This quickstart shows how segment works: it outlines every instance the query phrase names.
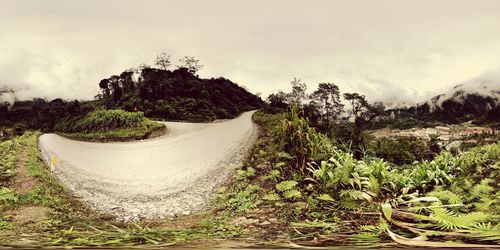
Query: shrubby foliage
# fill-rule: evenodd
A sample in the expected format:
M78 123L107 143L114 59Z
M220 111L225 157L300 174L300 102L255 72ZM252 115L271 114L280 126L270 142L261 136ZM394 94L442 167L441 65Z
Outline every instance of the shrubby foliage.
M259 113L255 114L255 121L263 127L264 140L258 140L248 166L260 166L261 171L255 176L248 177L249 184L254 185L259 182L262 200L255 199L253 204L258 204L262 201L264 206L272 206L279 209L289 220L296 221L294 228L300 237L310 236L329 239L339 233L357 242L371 242L388 236L400 243L409 244L398 235L426 236L425 240L411 241L411 244L447 246L431 240L435 239L442 241L459 239L466 242L477 243L478 240L485 242L496 243L500 240L499 227L500 186L498 186L500 175L500 144L485 145L453 156L450 152L442 152L428 159L412 161L410 166L402 167L373 156L357 159L353 153L336 147L333 141L310 126L307 120L299 115L300 110L293 106L287 114L269 114ZM356 219L359 226L354 228L348 224L339 224L338 221ZM334 235L325 235L326 226L330 227L337 228L327 231ZM293 204L298 202L307 204L298 209ZM365 216L374 214L380 216Z
M217 119L234 118L243 112L261 107L263 103L259 98L231 81L223 78L202 79L195 75L192 69L182 67L172 71L147 67L141 69L136 73L132 71L126 71L119 75L112 76L99 82L102 93L98 97L100 102L109 109L122 109L128 111L142 111L147 117L173 120L207 121Z
M340 144L348 145L349 148L355 155L359 159L363 157L367 146L364 133L365 130L372 125L376 118L385 115L384 106L380 103L370 104L363 95L356 93L344 93L343 98L349 105L346 111L342 101L339 87L333 83L320 83L317 90L311 93L310 95L306 94L307 85L295 77L291 83L293 90L289 93L284 93L282 90L275 94L271 94L267 99L268 106L266 106L265 111L271 113L283 112L292 107L296 108L298 116L305 118L310 126L314 128Z
M0 108L0 127L9 127L20 131L19 135L26 129L32 129L41 130L45 132L53 131L56 124L60 121L64 119L77 117L87 113L94 109L95 103L91 102L67 101L61 99L57 99L50 101L38 98L31 101L18 101L10 110L6 108Z
M140 126L145 120L144 114L141 112L128 112L120 110L102 110L98 111L94 111L87 114L80 118L72 119L68 119L59 123L55 127L56 131L65 132L90 132L103 131L124 128L131 128Z
M435 140L426 140L415 137L391 137L389 138L378 138L369 140L367 147L368 155L372 155L376 157L384 159L386 161L399 165L406 165L411 164L416 161L431 160L442 150Z

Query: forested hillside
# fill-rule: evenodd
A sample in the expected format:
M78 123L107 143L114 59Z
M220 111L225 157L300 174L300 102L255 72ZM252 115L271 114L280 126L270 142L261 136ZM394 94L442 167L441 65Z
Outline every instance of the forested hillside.
M133 112L143 112L146 117L168 120L205 121L233 118L244 112L262 107L264 103L260 98L230 80L223 78L202 79L195 74L198 67L188 63L185 67L180 67L174 70L170 70L147 67L125 71L119 75L114 75L99 82L100 92L93 101L72 101L57 99L50 101L40 98L24 101L17 101L13 104L7 103L0 103L0 130L2 127L22 131L26 129L36 129L51 133L59 122L77 119L92 111L106 109L121 109Z
M98 98L108 109L123 109L127 111L142 111L148 117L172 120L207 121L219 119L233 118L246 111L260 108L263 104L261 99L229 80L224 78L201 79L190 70L182 67L172 71L168 70L147 67L137 71L126 71L118 75L114 75L101 81L99 85L102 91Z
M438 95L423 103L407 108L403 108L388 110L388 113L392 113L394 122L398 123L397 126L408 127L408 125L432 125L437 122L448 124L460 123L471 121L478 124L489 124L497 127L500 122L500 93L499 84L495 83L491 83L487 84L483 83L470 82L462 85L458 85L446 93Z

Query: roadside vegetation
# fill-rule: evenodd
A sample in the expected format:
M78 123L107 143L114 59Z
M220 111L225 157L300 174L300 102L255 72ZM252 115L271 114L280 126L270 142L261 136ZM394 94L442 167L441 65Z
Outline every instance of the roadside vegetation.
M241 235L242 228L227 224L220 218L214 218L208 214L197 215L196 219L182 217L172 221L162 221L142 222L126 224L118 222L107 214L91 211L68 192L58 181L47 166L39 157L37 146L37 140L40 133L27 132L22 136L0 143L0 246L33 247L114 247L139 245L146 246L166 246L188 242L201 244L205 241L213 239L227 239Z
M96 247L194 245L205 243L212 247L219 239L282 247L349 245L388 246L398 245L441 247L490 247L500 245L500 147L497 134L472 137L458 149L449 151L442 147L437 139L399 138L372 138L368 129L384 124L385 108L381 103L369 103L364 96L357 93L342 93L334 83L322 83L310 95L306 94L306 84L294 78L291 93L279 92L268 97L268 105L252 117L260 128L259 137L244 163L235 169L234 177L212 197L212 209L200 214L133 223L121 223L109 215L91 211L59 183L39 157L37 145L39 130L59 133L72 138L95 141L143 139L165 130L164 126L144 117L179 120L207 121L219 118L231 118L244 111L261 107L261 99L226 79L201 79L195 74L201 66L195 58L183 57L183 66L172 71L168 70L170 55L162 54L157 59L158 68L145 67L100 81L101 92L94 101L82 103L57 100L49 102L41 99L17 103L12 107L0 109L0 126L8 128L0 143L0 245L40 247ZM408 119L404 121L405 128L420 124Z
M80 140L101 141L122 141L144 139L156 136L162 134L166 129L164 124L147 119L142 112L128 112L120 110L102 110L91 112L81 117L66 119L60 122L55 126L55 130L60 134L67 137Z
M179 60L179 66L173 69L169 54L160 54L156 60L156 66L142 65L138 67L126 70L118 75L113 75L96 83L100 89L94 100L86 101L57 99L49 100L38 98L31 100L18 100L12 105L0 102L0 134L6 127L20 133L27 130L39 130L45 132L54 132L59 121L77 119L92 111L107 110L122 110L130 112L142 112L147 118L162 120L200 122L234 118L246 111L258 109L264 106L262 99L230 80L221 77L208 79L200 78L196 72L204 67L195 57L184 57ZM14 97L15 91L11 90Z
M267 225L271 232L280 227L290 233L290 240L307 244L353 244L370 245L391 242L415 246L462 247L466 244L486 244L495 245L500 243L500 201L499 192L500 168L498 164L500 157L500 143L492 144L474 148L454 156L449 152L442 152L430 160L417 161L406 167L393 164L372 156L357 160L352 153L339 148L325 135L310 127L308 121L300 116L300 110L295 106L286 114L281 113L273 115L260 112L255 115L256 122L261 125L263 136L257 143L249 162L236 175L237 182L219 195L222 206L236 215L260 218L260 214L278 214L282 225Z

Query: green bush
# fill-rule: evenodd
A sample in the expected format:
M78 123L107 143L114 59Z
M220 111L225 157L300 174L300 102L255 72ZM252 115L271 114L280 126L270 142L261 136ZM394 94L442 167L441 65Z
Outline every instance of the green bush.
M395 164L400 165L406 165L411 164L416 161L431 160L439 153L440 149L438 145L433 141L429 141L414 137L395 137L389 138L378 138L371 141L368 145L368 150L369 154Z
M101 110L91 112L82 117L63 121L56 125L56 131L68 133L83 132L94 132L114 130L115 129L132 128L140 126L145 120L143 112L128 112L121 110Z

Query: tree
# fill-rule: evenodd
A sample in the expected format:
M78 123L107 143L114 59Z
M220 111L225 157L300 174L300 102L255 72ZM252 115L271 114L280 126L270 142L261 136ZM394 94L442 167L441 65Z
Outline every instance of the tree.
M111 87L111 96L112 96L114 101L116 102L117 101L122 97L123 91L120 80L120 77L116 75L112 75L108 80Z
M120 80L123 87L124 92L126 92L126 93L134 91L136 87L136 84L133 78L134 72L130 70L129 70L122 72L120 75Z
M288 106L287 99L287 94L280 90L278 93L269 95L267 98L267 101L270 107L275 108L281 109L285 109L286 110Z
M331 129L338 118L342 114L344 106L341 102L340 97L340 92L338 86L332 83L320 83L318 89L311 94L311 103L316 104L320 112L321 116L320 120L325 129L326 129L327 133L331 133Z
M171 60L170 62L171 55L163 52L163 53L160 54L156 56L156 59L155 64L164 70L167 70L170 65L171 67Z
M178 67L181 68L187 68L190 73L194 74L204 67L204 65L200 64L200 61L191 56L185 56L179 60L179 62L182 64Z
M305 100L306 96L306 91L307 87L305 83L301 82L301 80L297 78L294 78L291 83L292 87L292 91L289 95L289 104L295 104L299 106L301 106Z
M100 87L103 94L104 99L105 98L108 98L110 95L109 81L108 79L104 79L99 82L99 87Z
M377 117L384 113L384 106L380 103L375 103L374 105L370 105L366 99L364 95L360 95L357 93L345 93L344 97L351 105L351 109L350 114L354 119L354 125L351 131L351 140L353 152L356 158L360 159L363 155L364 142L363 137L363 133L369 123L373 121Z

